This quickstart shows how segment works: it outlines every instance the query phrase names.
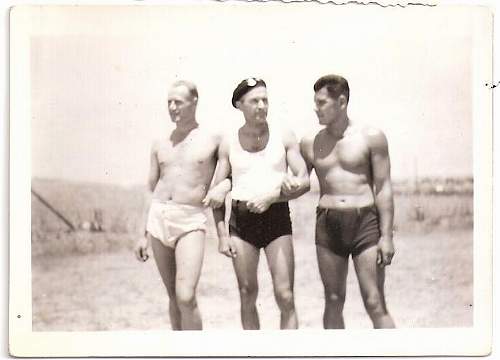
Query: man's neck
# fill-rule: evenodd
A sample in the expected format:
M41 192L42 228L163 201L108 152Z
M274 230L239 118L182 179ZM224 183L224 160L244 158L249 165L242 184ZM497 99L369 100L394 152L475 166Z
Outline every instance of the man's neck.
M199 125L194 117L191 119L187 119L183 121L179 122L176 123L176 130L180 132L188 132L195 128L197 128Z
M350 120L345 113L339 120L331 122L326 128L327 132L332 136L336 138L342 138L344 135L346 130L350 124Z
M254 123L250 122L246 122L244 126L243 125L243 130L248 133L251 133L257 135L261 135L267 132L268 130L268 123L266 122Z

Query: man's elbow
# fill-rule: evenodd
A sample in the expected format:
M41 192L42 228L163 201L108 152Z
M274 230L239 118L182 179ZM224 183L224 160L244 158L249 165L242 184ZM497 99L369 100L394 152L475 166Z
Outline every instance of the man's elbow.
M224 221L225 215L225 206L223 203L223 205L217 208L213 208L212 211L214 219L214 220L216 224L221 221Z
M302 183L299 189L293 194L292 198L295 199L301 196L310 191L310 183L308 178L307 181L302 182Z
M232 181L231 177L227 177L224 181L225 183L224 190L228 192L231 191L232 187Z
M147 187L150 192L154 192L156 185L156 181L149 180L147 186Z
M301 196L310 191L310 184L308 183L307 185L303 187L303 188L299 193L297 197Z
M392 194L392 185L390 180L386 179L378 179L380 180L375 180L373 186L375 193L378 195L383 194L381 195Z
M310 190L310 179L307 173L301 177L302 189L304 194Z
M384 208L390 210L394 208L394 204L393 193L391 186L387 188L383 189L377 193L376 198L376 203L382 208Z

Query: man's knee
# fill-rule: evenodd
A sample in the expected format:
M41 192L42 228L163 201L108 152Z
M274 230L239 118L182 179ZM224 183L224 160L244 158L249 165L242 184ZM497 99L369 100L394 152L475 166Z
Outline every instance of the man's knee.
M280 309L292 309L294 306L294 298L293 291L289 288L283 288L281 289L277 289L275 292L275 297L277 302Z
M194 308L196 306L195 289L190 287L177 287L175 296L176 304L179 308L186 309Z
M257 296L258 292L258 288L257 284L245 283L239 285L239 290L242 303L255 303Z
M333 292L331 293L327 293L325 297L328 306L341 310L342 310L345 302L345 293L337 293Z
M385 308L384 310L383 302L379 294L375 293L376 294L371 294L366 296L364 300L365 307L368 313L373 316L380 316L385 314Z

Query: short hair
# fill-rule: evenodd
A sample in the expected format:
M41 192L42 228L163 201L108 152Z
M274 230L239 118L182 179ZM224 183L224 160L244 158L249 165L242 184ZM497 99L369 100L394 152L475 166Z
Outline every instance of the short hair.
M174 82L172 86L172 88L180 86L185 86L188 90L192 98L198 98L198 91L196 86L193 82L185 80L179 80L175 82Z
M330 96L334 99L338 99L339 95L344 95L349 102L349 92L350 92L348 83L346 79L339 75L329 74L322 77L318 79L314 85L314 91L316 92L320 90L325 87Z

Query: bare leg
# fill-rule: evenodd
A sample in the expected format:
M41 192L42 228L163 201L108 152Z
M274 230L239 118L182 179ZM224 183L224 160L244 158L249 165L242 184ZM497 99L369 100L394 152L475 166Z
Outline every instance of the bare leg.
M156 238L150 236L154 256L156 264L163 282L167 290L167 293L169 297L169 311L172 330L181 330L181 317L179 308L177 304L175 288L176 267L175 254L174 249L165 246Z
M202 322L196 299L196 288L200 277L203 260L205 235L204 231L193 231L185 235L178 241L175 252L177 268L176 279L176 298L181 314L182 330L202 330Z
M237 278L240 296L241 306L241 318L243 329L248 330L258 330L260 327L258 315L256 307L256 301L258 292L257 271L259 259L259 249L248 243L236 236L231 236L232 239L235 245L237 253L236 258L233 258L233 265Z
M265 249L268 265L271 273L276 301L281 312L280 329L298 329L298 321L295 308L293 291L294 281L294 253L291 235L285 235L273 240Z
M325 296L325 309L323 319L323 324L325 329L341 329L345 328L343 316L343 310L346 292L346 280L348 268L348 258L337 255L325 247L321 246L316 246L319 269L324 288Z
M395 328L393 320L388 312L386 307L384 291L385 269L376 264L377 252L377 246L372 246L353 258L363 300L365 307L373 323L374 328Z

